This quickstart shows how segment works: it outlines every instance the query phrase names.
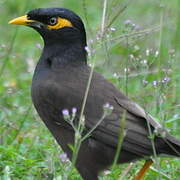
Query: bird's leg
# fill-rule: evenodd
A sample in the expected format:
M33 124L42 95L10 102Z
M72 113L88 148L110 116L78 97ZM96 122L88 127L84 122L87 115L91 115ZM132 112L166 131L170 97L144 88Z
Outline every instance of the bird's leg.
M145 164L144 165L140 170L134 180L142 180L145 175L145 174L153 163L153 161L151 160L146 160Z

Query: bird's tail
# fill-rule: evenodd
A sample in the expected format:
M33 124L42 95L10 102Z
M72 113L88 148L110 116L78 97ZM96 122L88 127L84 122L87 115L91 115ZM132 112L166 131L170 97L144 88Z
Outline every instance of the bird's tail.
M174 156L179 157L180 157L180 139L178 139L169 134L167 134L166 138L163 138L164 142L165 142L165 146L161 149L161 153Z

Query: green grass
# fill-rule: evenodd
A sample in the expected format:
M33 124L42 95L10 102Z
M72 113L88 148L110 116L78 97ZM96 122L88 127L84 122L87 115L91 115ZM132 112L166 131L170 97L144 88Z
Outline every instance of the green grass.
M45 179L64 180L70 166L70 162L62 162L60 155L62 152L38 116L33 107L30 96L30 87L34 67L39 58L41 51L38 44L42 45L42 41L37 33L31 29L26 27L17 27L7 24L10 19L24 14L29 10L40 7L50 7L59 6L72 9L82 17L86 26L88 38L96 41L97 32L101 32L103 8L103 1L91 0L93 1L82 0L78 1L70 0L49 1L45 0L36 1L8 0L1 0L0 3L0 72L0 139L0 178L4 180L16 180L20 179L27 180L38 180ZM118 11L127 4L127 8L119 15L111 26L115 28L116 32L106 32L102 40L90 45L93 52L95 49L96 56L88 62L92 64L95 59L95 70L101 73L112 82L132 99L137 102L169 129L172 134L180 138L180 114L179 110L180 104L180 44L180 0L151 0L147 1L143 0L134 1L116 0L108 0L107 11L107 15L105 21L105 27L109 24ZM160 169L155 165L146 175L145 180L164 179L171 179L176 180L180 179L180 161L176 158L159 158ZM116 166L110 174L106 175L102 180L110 180L118 179L127 168L128 164ZM143 164L143 160L135 163L124 179L132 179L139 169ZM141 28L137 31L132 28L132 24L126 26L124 22L129 19L134 24ZM76 170L73 170L71 180L77 180L81 179ZM167 82L161 82L166 77L171 79ZM156 81L158 85L153 85ZM124 72L125 68L128 72Z

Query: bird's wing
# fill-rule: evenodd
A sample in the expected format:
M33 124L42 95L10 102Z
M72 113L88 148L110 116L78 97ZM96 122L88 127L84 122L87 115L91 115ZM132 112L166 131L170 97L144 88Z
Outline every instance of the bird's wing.
M126 117L125 128L126 134L124 138L123 145L123 149L139 155L149 155L152 150L152 145L150 139L148 138L149 134L147 123L148 120L152 127L161 127L158 123L153 120L150 115L146 114L144 110L139 106L131 101L125 96L114 86L100 75L98 73L94 73L86 104L84 113L85 115L86 123L85 123L87 130L91 130L99 121L103 112L103 105L108 102L110 104L114 107L112 114L106 117L102 121L93 132L91 136L95 139L104 143L111 147L116 148L118 144L119 137L119 133L121 128L121 122L124 111L126 111ZM67 76L59 77L54 81L53 85L46 82L46 91L42 91L45 93L44 97L53 96L50 98L46 98L46 101L50 101L49 104L52 104L52 107L56 107L58 113L62 107L62 109L66 108L70 110L73 107L77 107L79 111L81 108L88 77L86 71L83 75L83 69L79 76L71 76L71 73L67 74ZM58 116L54 113L50 113L54 115L53 119L57 119ZM61 87L60 85L59 81L61 82ZM64 69L65 73L67 73ZM53 93L58 92L60 93Z
M92 134L93 137L99 141L103 142L109 146L116 148L118 144L119 138L119 136L122 130L122 121L124 117L126 118L124 130L125 134L122 148L125 150L141 156L149 155L152 151L152 145L149 137L149 133L147 124L146 119L141 116L137 116L137 114L133 114L128 107L119 107L122 111L122 112L118 111L119 112L114 112L109 116L105 118L102 122L95 130ZM88 129L94 128L92 127L96 125L89 120L88 119L87 124ZM123 110L124 112L124 116L123 118ZM98 121L97 119L96 124ZM135 108L133 107L135 111ZM121 114L116 114L119 113Z
M125 110L125 119L126 117L125 125L125 129L126 135L125 135L122 148L138 155L143 156L151 154L152 150L152 144L149 135L148 123L150 124L151 130L163 127L159 123L154 120L149 114L145 112L145 110L135 103L130 100L116 89L113 85L105 80L101 79L101 83L105 86L101 89L101 95L97 96L97 102L102 100L98 100L98 97L102 97L114 107L112 114L104 118L104 120L98 126L92 134L92 137L101 141L109 146L115 147L116 148L118 144L120 130L122 127L121 120L122 122L124 112ZM97 114L92 117L92 113L87 113L87 118L86 125L88 129L92 129L98 122L99 119L93 118L100 115ZM100 112L100 110L98 111L94 109L93 112ZM96 92L100 92L97 88L94 93ZM94 108L98 108L95 105ZM101 103L102 107L104 105Z
M162 128L162 125L157 121L149 114L140 106L136 103L132 101L125 99L127 100L119 100L119 99L115 97L116 100L118 104L128 111L129 112L135 115L136 116L143 118L150 124L155 128Z

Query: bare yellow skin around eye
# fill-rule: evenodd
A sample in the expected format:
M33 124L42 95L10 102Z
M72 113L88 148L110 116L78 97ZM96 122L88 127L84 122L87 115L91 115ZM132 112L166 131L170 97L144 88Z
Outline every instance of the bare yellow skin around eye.
M48 28L51 29L59 29L65 27L72 27L73 26L71 22L69 20L62 18L58 17L57 24L53 25L48 25Z

